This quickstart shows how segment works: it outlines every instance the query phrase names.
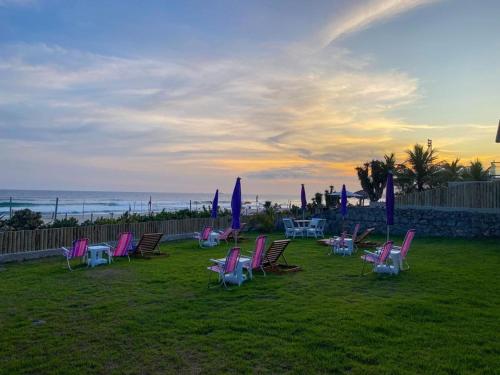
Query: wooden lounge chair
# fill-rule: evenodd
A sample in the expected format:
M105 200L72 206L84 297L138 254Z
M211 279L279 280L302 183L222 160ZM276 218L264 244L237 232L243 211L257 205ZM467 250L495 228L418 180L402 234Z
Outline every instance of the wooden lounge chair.
M143 234L141 238L133 250L132 249L131 255L138 257L139 256L146 257L162 255L168 255L168 254L160 252L158 248L159 243L164 233L147 233Z
M289 238L285 240L276 240L272 242L265 255L263 260L262 267L266 271L277 273L295 272L301 270L300 266L293 265L289 265L284 256L284 252L286 248L291 241ZM283 258L284 264L278 263L279 258Z
M363 233L356 238L355 245L359 248L374 248L380 245L380 244L375 242L365 241L365 239L376 229L374 228L367 228Z

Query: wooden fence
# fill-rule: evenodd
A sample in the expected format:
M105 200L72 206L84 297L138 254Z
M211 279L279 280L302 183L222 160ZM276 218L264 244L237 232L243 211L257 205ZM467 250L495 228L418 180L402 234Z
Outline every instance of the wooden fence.
M500 209L500 181L488 181L486 182L476 182L450 183L448 187L434 189L396 196L396 206L433 207L468 208L483 209Z
M71 246L73 240L84 237L89 238L91 244L116 240L119 233L129 231L133 233L136 238L140 238L145 233L163 233L168 236L184 235L199 231L205 226L214 223L214 228L221 228L226 227L230 219L228 216L215 219L205 218L192 218L186 219L125 224L98 225L77 227L13 231L0 232L0 255L54 249Z

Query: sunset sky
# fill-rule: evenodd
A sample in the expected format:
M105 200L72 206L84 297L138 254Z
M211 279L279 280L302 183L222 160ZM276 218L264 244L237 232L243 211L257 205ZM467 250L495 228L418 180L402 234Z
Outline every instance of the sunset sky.
M236 176L241 175L244 193L297 193L304 182L309 193L345 183L350 191L360 189L353 167L393 151L403 162L405 148L431 138L442 159L460 157L464 162L478 156L486 164L500 159L500 144L493 143L500 114L500 2L496 0L454 0L206 1L140 1L0 0L0 160L3 170L1 188L190 192L231 191Z

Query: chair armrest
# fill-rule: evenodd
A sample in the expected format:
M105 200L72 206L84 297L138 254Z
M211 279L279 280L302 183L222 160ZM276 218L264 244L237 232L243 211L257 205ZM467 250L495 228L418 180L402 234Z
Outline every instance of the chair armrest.
M366 254L369 254L374 256L378 256L378 254L367 250L364 250L365 255Z
M208 260L214 263L215 263L219 264L224 262L216 259L210 259Z
M61 247L62 250L65 255L69 253L71 251L65 247Z

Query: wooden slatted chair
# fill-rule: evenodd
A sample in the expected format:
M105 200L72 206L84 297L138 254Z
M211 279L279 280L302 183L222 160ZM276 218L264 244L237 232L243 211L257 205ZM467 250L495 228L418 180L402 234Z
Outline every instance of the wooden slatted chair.
M141 238L135 247L131 255L138 257L139 256L146 257L162 255L169 255L160 252L158 246L161 239L164 233L147 233L143 234Z
M367 228L361 235L357 236L357 237L355 241L355 246L358 248L373 248L378 246L378 244L374 242L366 241L364 240L376 229L374 228Z
M265 255L262 264L264 270L277 273L292 272L301 270L301 268L295 265L289 265L284 255L284 252L286 248L291 241L289 238L284 240L276 240L272 242ZM281 257L285 263L283 264L277 263Z

